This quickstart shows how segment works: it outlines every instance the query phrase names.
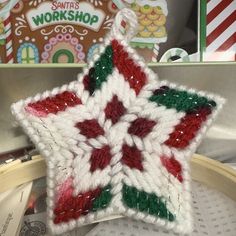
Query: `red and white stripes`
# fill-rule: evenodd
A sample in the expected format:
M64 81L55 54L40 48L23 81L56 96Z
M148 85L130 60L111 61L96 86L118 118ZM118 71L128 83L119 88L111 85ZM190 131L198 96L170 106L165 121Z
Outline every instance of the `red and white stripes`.
M204 59L204 61L236 61L236 0L208 0L207 3L206 29L206 49Z
M160 50L159 44L155 43L157 44L154 44L152 55L151 63L152 62L157 62L157 58L159 54L159 48Z
M11 25L10 16L10 12L6 14L4 18L5 35L6 43L5 47L6 49L6 63L12 63L14 62L13 57L13 49L12 34Z

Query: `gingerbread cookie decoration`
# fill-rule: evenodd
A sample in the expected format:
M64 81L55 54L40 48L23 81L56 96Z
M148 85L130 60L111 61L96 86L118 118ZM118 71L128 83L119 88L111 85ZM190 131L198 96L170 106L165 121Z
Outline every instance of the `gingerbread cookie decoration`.
M117 6L121 8L128 7L132 9L136 13L138 20L139 25L136 36L132 40L131 45L136 48L139 54L145 58L145 60L153 62L157 62L157 58L159 54L159 48L160 43L163 43L167 41L167 35L166 24L168 12L166 0L114 0Z
M153 44L158 43L165 42L167 38L166 28L165 23L166 25L166 19L168 11L167 10L167 5L165 0L129 0L127 1L126 1L128 6L137 14L138 18L139 27L138 29L138 33L134 39L131 41L136 43L145 44Z

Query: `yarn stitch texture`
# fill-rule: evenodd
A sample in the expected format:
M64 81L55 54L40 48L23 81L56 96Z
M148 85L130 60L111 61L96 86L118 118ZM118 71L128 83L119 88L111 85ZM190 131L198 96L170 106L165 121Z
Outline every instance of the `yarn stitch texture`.
M53 234L60 234L79 226L95 222L113 214L120 214L162 226L180 233L189 233L192 229L192 216L191 209L189 161L202 137L222 106L224 101L221 97L203 92L199 92L164 81L159 81L157 76L145 63L128 44L128 40L120 34L116 34L112 31L104 40L105 44L100 46L99 53L84 71L79 75L77 80L68 84L18 102L12 105L12 112L45 158L47 163L47 200L48 224Z

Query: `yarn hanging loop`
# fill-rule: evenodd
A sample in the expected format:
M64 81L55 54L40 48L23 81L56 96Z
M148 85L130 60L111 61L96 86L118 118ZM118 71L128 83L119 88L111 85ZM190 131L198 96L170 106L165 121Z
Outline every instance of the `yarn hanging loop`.
M118 12L115 18L114 23L112 29L112 33L113 33L115 37L120 37L129 42L136 34L137 33L138 23L137 17L135 13L135 12L130 9L126 8L124 8ZM122 24L125 23L129 27L123 27Z

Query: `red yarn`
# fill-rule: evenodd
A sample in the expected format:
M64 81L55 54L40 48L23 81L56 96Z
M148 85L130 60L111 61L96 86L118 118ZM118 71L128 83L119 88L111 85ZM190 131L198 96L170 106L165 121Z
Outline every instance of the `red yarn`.
M62 222L67 222L72 219L78 219L81 215L85 215L89 212L92 207L92 204L95 199L101 194L101 188L97 188L97 189L80 194L79 194L75 197L71 194L69 197L67 194L65 198L63 194L57 202L54 212L55 216L54 221L55 224L58 224Z
M124 107L122 102L119 101L117 95L114 95L112 99L107 105L104 111L107 119L111 119L112 123L114 124L118 122L120 118L126 111L125 107Z
M124 144L122 148L123 155L122 158L121 162L124 164L128 166L132 169L137 169L141 171L143 171L142 158L143 160L141 152L136 146L133 146L131 147L126 144Z
M89 90L89 85L90 79L89 75L85 75L83 79L83 83L85 90Z
M200 128L202 123L207 119L208 115L210 115L212 111L209 107L203 107L191 112L187 113L185 117L182 118L180 123L175 127L174 132L173 132L169 135L169 139L165 142L165 144L171 147L182 149L188 146L193 138L195 137Z
M104 135L104 131L102 127L99 124L96 119L92 119L90 120L86 120L82 122L77 122L75 126L76 127L79 129L80 129L80 133L88 138L95 138L99 136L100 135Z
M156 122L151 120L149 120L145 118L138 118L132 122L131 125L128 130L128 133L135 135L141 138L143 138L150 133L152 129L156 124Z
M162 156L160 157L162 165L166 168L168 172L174 176L181 182L183 181L182 172L182 167L180 163L173 157L169 158L165 156Z
M101 170L107 167L110 163L111 157L110 148L107 144L107 146L105 146L100 149L94 149L92 153L90 161L91 161L91 164L90 171L93 172L98 169L102 169Z
M131 88L133 88L138 95L140 91L145 84L146 84L147 78L146 74L142 71L142 68L135 63L124 49L122 45L119 44L117 40L112 40L113 56L113 63L117 68L120 73L124 75L125 79L129 82Z
M40 117L44 117L51 113L55 114L59 112L59 111L63 111L68 107L72 107L81 104L81 102L80 98L77 97L75 93L67 91L63 92L52 97L47 97L47 98L37 102L33 103L29 103L25 109L26 109L26 111L32 114Z

